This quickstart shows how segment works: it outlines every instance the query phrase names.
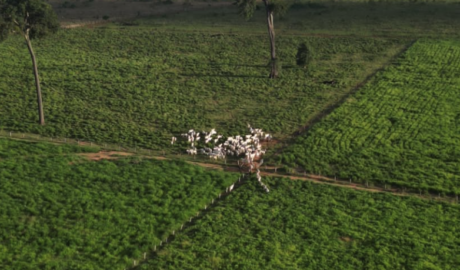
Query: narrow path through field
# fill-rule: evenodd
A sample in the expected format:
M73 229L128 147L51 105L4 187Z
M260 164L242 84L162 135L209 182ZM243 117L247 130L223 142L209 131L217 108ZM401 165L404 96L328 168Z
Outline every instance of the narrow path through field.
M285 178L292 180L297 180L308 181L316 183L364 191L376 193L390 193L397 196L410 196L422 199L444 201L454 203L458 202L458 198L448 197L442 197L430 194L431 195L426 195L418 194L394 188L386 188L388 189L372 186L368 186L364 184L348 182L343 180L339 180L319 175L311 174L304 174L304 176L288 174L277 173L275 167L265 167L265 169L261 169L261 175L266 177ZM85 157L91 160L98 161L102 159L116 159L135 155L134 153L113 151L103 151L96 153L80 153L75 155L77 155ZM186 161L187 163L198 166L210 169L232 172L237 173L241 173L240 168L234 165L222 165L210 163L206 163L201 161ZM162 156L144 155L139 155L144 158L150 158L160 160L175 160L175 158L170 158Z
M81 153L77 154L77 155L85 157L91 160L98 161L104 159L117 159L121 157L125 157L135 155L132 153L125 152L111 151L101 151L97 153Z
M411 196L423 199L432 199L454 203L458 203L458 196L443 196L432 194L423 194L412 192L407 192L403 189L387 188L383 188L357 183L352 183L347 181L325 177L325 176L304 173L288 174L279 173L275 167L270 167L264 166L261 170L261 175L266 176L282 178L287 178L293 180L311 181L320 184L324 184L364 191L373 192L390 193L399 196ZM90 160L98 161L104 159L117 159L122 157L137 156L145 158L151 158L161 160L182 160L188 163L199 166L211 169L228 171L237 173L241 172L239 167L235 165L226 165L207 162L201 159L196 161L184 159L179 156L168 157L166 156L143 151L142 153L126 150L115 151L112 149L108 150L103 150L97 153L75 153L74 155L85 157ZM40 137L36 135L21 133L17 134L6 132L0 132L0 138L31 142L44 142L57 145L72 144L76 142L71 143L71 140L56 140L50 141L50 138ZM85 146L92 146L104 149L103 146L85 142L78 141L78 145ZM70 154L61 154L65 156Z

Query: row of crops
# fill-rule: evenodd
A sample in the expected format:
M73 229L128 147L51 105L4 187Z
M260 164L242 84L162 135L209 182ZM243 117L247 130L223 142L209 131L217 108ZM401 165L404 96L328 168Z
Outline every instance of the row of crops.
M355 269L376 270L380 269L449 270L457 269L460 264L460 233L459 229L460 213L460 206L407 197L403 197L359 191L286 179L273 178L266 180L271 190L269 194L265 193L255 179L233 193L221 204L210 212L193 226L188 228L169 245L156 253L156 257L146 262L136 269L319 269Z
M96 142L111 143L148 148L166 148L171 137L191 128L200 130L214 128L231 135L244 132L248 122L280 137L292 133L316 114L344 95L401 49L408 42L404 40L341 37L331 38L280 36L277 41L279 58L284 66L281 79L273 81L267 80L268 49L265 35L186 33L156 31L151 28L108 28L93 29L68 29L48 38L35 43L42 82L46 120L46 126L37 126L36 103L29 53L18 36L0 44L0 72L2 76L0 83L0 128L7 130L36 133L50 137L67 137ZM296 48L301 42L308 42L318 56L313 68L307 69L295 67ZM334 85L323 84L323 81L336 81Z
M312 173L334 176L344 179L352 178L354 182L370 182L392 184L423 190L433 190L442 192L459 194L460 166L460 87L460 41L444 41L422 40L414 44L397 63L376 76L373 82L367 85L321 122L313 126L309 132L298 139L282 156L282 162Z
M200 209L238 179L238 175L227 173L207 170L180 162L147 160L132 158L109 161L92 162L76 155L56 155L56 153L75 152L67 146L58 146L39 144L30 144L0 140L0 198L0 264L3 269L121 269L132 264L134 259L139 258L170 235L172 230L177 229ZM24 157L22 150L31 150Z

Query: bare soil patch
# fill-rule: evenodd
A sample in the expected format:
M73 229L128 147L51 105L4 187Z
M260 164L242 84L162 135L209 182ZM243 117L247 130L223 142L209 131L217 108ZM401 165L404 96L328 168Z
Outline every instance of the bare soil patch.
M121 157L121 156L125 157L134 155L133 154L133 153L124 152L112 151L100 151L102 152L94 153L81 153L77 154L77 155L85 157L90 160L98 161L104 159L117 159Z

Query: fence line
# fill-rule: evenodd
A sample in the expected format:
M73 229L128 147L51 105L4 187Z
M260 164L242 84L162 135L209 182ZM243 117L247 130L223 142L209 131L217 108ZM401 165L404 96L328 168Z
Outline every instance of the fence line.
M247 174L242 174L237 180L226 188L225 191L219 193L219 195L211 200L209 204L206 204L202 207L196 213L189 217L186 221L182 223L180 227L174 228L171 231L164 240L162 240L149 251L143 253L142 258L133 259L133 265L129 268L136 269L140 264L145 263L146 260L156 258L157 252L165 247L175 239L177 235L181 233L185 229L204 216L205 212L210 211L219 202L225 199L230 193L234 191L245 183L248 179ZM124 270L128 270L125 267Z
M315 180L324 183L332 184L336 183L345 188L363 188L380 192L386 192L397 195L414 196L423 199L431 199L440 201L444 201L452 203L459 203L459 194L454 191L442 191L431 188L415 188L402 184L394 183L390 183L383 181L376 180L372 181L366 180L354 180L350 178L344 179L339 178L335 175L321 175L321 173L313 174L284 167L285 172L277 172L281 167L276 167L271 170L276 173L278 177L289 176ZM270 174L270 170L266 168L264 171Z

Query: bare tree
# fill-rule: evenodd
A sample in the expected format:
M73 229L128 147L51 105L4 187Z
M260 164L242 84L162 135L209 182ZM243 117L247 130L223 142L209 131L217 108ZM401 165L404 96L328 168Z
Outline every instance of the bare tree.
M275 38L274 15L283 16L287 11L290 5L289 1L285 0L262 0L265 7L268 31L270 43L270 62L271 70L269 78L276 78L279 74L278 69L278 65L276 55ZM257 5L256 0L237 0L236 3L240 14L244 15L246 19L250 19L254 14L255 9L256 11Z

